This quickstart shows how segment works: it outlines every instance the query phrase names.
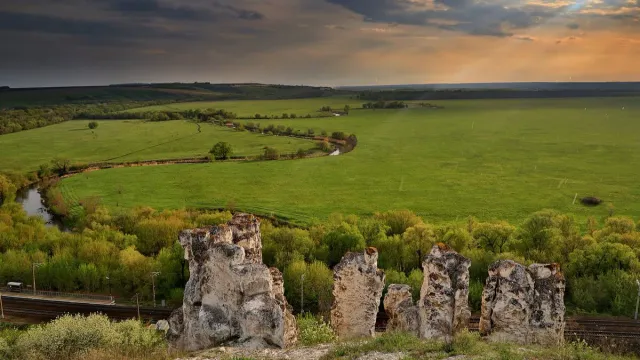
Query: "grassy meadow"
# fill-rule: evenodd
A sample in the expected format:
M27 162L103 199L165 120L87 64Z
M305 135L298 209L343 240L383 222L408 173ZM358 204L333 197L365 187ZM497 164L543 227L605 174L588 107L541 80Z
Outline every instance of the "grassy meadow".
M196 123L184 121L149 122L134 120L110 120L98 121L99 125L97 129L91 131L87 126L89 121L75 120L51 126L0 136L0 169L7 170L28 171L37 169L39 165L49 162L56 157L69 159L74 163L110 161L115 162L164 159L205 156L214 144L219 141L226 141L233 145L235 155L256 155L261 154L265 146L275 146L283 152L296 152L299 148L308 149L314 146L312 142L301 139L259 135L236 131L208 124L200 124L200 133Z
M96 195L111 208L145 205L158 208L202 207L207 208L233 206L238 209L259 213L280 215L302 223L325 218L334 212L364 214L392 209L408 208L433 222L460 220L472 215L484 220L500 219L518 222L533 212L546 208L572 213L583 219L587 216L605 217L611 209L617 214L640 217L640 186L636 164L640 163L640 102L638 98L437 101L446 108L438 110L415 108L399 110L354 110L348 117L259 121L263 126L269 123L280 124L303 130L343 131L357 134L359 143L355 151L341 156L285 161L241 163L221 163L113 169L84 174L63 180L60 185L63 193L70 201ZM306 108L311 112L323 105L344 106L346 99L336 99L335 105L326 99L306 100L227 102L212 106L240 113L298 112ZM606 203L593 209L572 202L576 195L601 197ZM179 104L187 108L194 104Z

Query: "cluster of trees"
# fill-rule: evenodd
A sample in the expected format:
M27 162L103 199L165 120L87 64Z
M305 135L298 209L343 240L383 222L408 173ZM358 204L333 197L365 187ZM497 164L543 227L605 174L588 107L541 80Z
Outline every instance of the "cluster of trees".
M366 109L395 109L408 108L408 104L402 101L394 101L388 102L383 100L379 100L375 102L370 102L363 104L363 108Z
M324 106L320 108L320 112L331 112L331 113L340 111L341 110L334 109L330 106ZM350 104L349 106L348 104L343 107L342 112L343 113L348 115L351 109Z
M146 207L115 215L90 200L73 211L81 213L74 232L62 232L55 228L47 227L39 217L27 217L20 204L5 200L0 209L0 283L15 281L32 284L32 263L43 263L36 270L37 288L43 290L112 294L126 300L136 293L140 293L144 301L151 301L151 273L159 270L160 274L155 280L157 299L166 299L173 304L180 304L185 283L189 276L182 248L176 241L179 232L187 228L225 223L232 217L230 212L193 212L182 210L158 212Z
M51 108L24 108L0 110L0 135L22 131L59 123L73 119L76 113L75 107L70 106L63 106Z
M206 122L218 120L219 121L237 118L237 114L221 109L192 109L184 111L172 111L168 110L158 111L132 112L84 112L76 118L91 119L112 119L116 120L131 119L143 119L153 121L164 121L190 119Z
M300 275L305 274L304 295L305 310L324 312L330 309L331 269L346 251L361 251L368 245L379 249L379 267L385 269L388 283L405 283L412 286L415 297L419 294L422 278L421 260L437 242L444 242L472 260L470 279L470 302L475 311L479 311L482 291L488 268L493 262L502 259L512 259L523 264L557 262L561 264L567 280L566 303L575 311L606 313L628 315L634 311L636 290L635 279L640 273L640 225L626 217L609 217L600 227L592 217L586 225L587 232L580 232L580 226L572 216L550 211L536 212L518 226L503 222L480 222L470 217L466 224L429 224L413 213L405 210L381 213L368 217L334 215L326 222L307 229L275 228L268 224L263 225L263 249L265 263L284 270L286 295L295 310L300 310Z

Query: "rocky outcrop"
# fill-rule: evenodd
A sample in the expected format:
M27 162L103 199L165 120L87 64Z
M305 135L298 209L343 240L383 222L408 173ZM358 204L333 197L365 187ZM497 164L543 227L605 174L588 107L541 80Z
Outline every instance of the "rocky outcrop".
M510 260L503 260L495 263L489 268L489 274L483 292L481 317L479 326L481 335L485 336L494 341L511 342L522 344L530 344L535 343L549 345L563 342L564 320L564 278L557 264L534 264L527 268Z
M334 268L334 281L333 290L334 302L331 311L331 325L338 336L342 338L349 338L374 336L375 324L384 284L385 276L383 271L377 268L378 251L374 248L368 248L362 253L348 252Z
M245 258L247 262L262 264L262 247L260 229L260 222L258 218L249 214L237 214L226 224L204 228L185 230L180 233L179 240L185 251L190 250L190 245L207 242L234 244L238 245L244 248L245 252Z
M421 296L417 306L412 303L411 288L407 285L390 285L384 301L385 310L389 317L387 331L393 331L397 330L411 332L423 338L451 341L454 334L460 330L467 327L471 313L468 304L468 293L470 260L462 256L443 244L436 244L423 262L424 279L421 290Z
M528 271L531 276L534 283L534 290L533 303L531 308L530 331L531 342L536 344L551 345L562 343L564 338L565 316L564 294L565 290L565 280L558 264L533 264L528 267Z
M421 322L420 336L424 338L451 341L453 334L462 329L467 327L471 313L468 305L469 275L470 260L459 254L444 244L436 244L423 262L424 281L421 290L421 298L418 304Z
M189 261L190 278L185 287L183 306L171 314L167 338L172 345L180 349L190 351L203 349L225 344L230 345L240 345L252 348L275 347L283 347L293 342L296 335L295 320L286 310L287 304L284 298L281 274L270 271L261 261L261 248L259 228L259 221L254 216L241 214L236 216L226 225L208 228L183 231L180 235L180 242L185 250L185 259Z
M420 331L420 324L418 308L413 301L411 291L411 287L407 285L391 284L387 289L387 293L384 298L384 309L389 318L387 324L386 331L396 331L409 332L419 337Z
M284 295L284 282L282 273L276 268L269 268L270 271L273 285L272 285L275 298L283 312L284 320L284 343L286 348L297 343L298 335L299 333L295 317L293 314L292 309Z

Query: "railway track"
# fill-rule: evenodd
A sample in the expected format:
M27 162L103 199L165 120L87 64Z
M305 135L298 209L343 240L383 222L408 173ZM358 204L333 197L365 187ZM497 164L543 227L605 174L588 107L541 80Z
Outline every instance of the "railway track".
M35 319L42 321L48 321L65 314L81 314L86 315L94 313L101 313L106 315L110 318L118 320L133 319L138 318L138 311L136 306L107 305L51 300L34 299L21 297L13 297L9 295L3 295L2 300L5 315ZM155 321L168 318L172 310L167 308L140 307L140 317L145 320L150 321Z

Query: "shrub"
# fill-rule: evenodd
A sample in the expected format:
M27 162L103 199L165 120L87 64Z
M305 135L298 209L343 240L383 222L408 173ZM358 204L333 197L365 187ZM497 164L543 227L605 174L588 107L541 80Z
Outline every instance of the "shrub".
M266 160L278 160L280 157L279 151L277 149L270 147L265 147L264 149L263 158Z
M222 211L224 212L205 213L198 215L195 220L195 226L200 227L218 225L224 224L228 222L232 218L232 214L228 211Z
M14 356L18 359L31 360L66 360L81 357L92 350L104 349L120 355L148 355L152 352L162 350L163 340L159 334L152 330L144 328L141 323L131 320L120 323L113 323L104 315L94 314L86 317L78 315L65 315L47 324L31 328L19 337L16 344Z
M320 318L307 313L306 314L297 316L297 323L300 331L299 334L299 340L302 345L309 346L324 343L329 343L335 340L336 338L331 327Z
M88 123L88 128L91 129L96 129L98 126L99 125L98 122L94 121Z

